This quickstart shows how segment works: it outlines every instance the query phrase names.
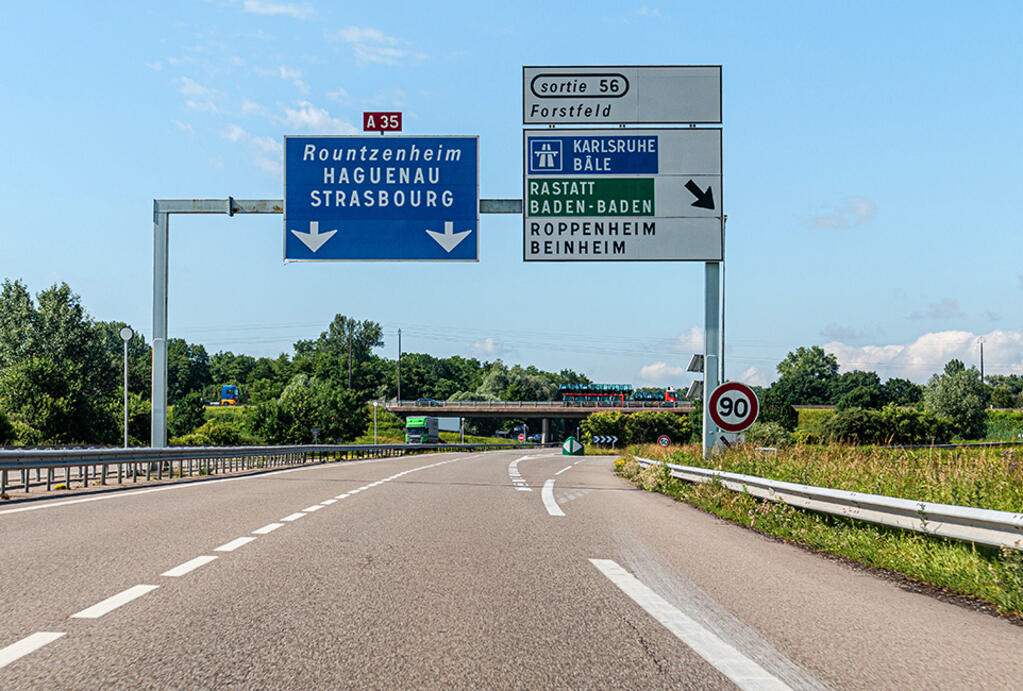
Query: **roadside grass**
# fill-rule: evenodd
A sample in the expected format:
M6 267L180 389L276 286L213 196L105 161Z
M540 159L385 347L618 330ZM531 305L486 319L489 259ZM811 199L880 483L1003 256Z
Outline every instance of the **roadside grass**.
M689 483L671 477L664 467L641 468L632 455L615 462L616 472L646 490L659 492L763 533L941 588L954 593L974 597L993 604L1002 614L1023 615L1023 553L1013 550L997 550L809 511L728 490L718 483ZM1011 489L991 481L990 474L1000 475L1001 480L1017 476L1001 459L983 458L981 452L945 455L932 452L908 452L852 447L793 448L766 455L747 450L730 452L703 464L696 448L662 450L656 447L631 447L630 452L648 458L767 477L780 480L933 501L979 506L974 501L946 501L935 497L980 497L982 507L1020 512L1023 507L1018 487ZM908 483L914 478L927 477L928 482L910 493Z

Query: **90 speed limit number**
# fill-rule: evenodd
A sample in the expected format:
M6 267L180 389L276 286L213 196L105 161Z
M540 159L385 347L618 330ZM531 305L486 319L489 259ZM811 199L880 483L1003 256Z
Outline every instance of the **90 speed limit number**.
M738 382L729 382L718 387L711 393L708 405L710 417L718 427L727 432L740 432L750 427L756 419L759 413L759 401L751 388Z

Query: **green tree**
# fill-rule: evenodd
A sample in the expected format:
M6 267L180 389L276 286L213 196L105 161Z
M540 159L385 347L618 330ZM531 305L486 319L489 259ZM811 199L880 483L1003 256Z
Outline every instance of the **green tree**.
M278 444L291 444L312 443L314 438L313 428L319 429L319 441L347 442L352 440L365 430L369 414L364 402L358 401L355 392L339 389L336 385L321 381L304 374L298 374L291 381L277 400L260 404L255 411L252 424L253 430L269 443Z
M879 376L875 373L856 370L836 375L828 384L828 398L830 404L838 404L846 396L856 390L861 390L857 395L858 399L871 403L863 407L880 407L883 402L883 388Z
M909 380L900 378L889 378L882 386L883 399L885 404L893 404L897 406L913 405L919 402L923 396L923 387Z
M198 344L190 344L182 339L168 339L168 376L167 380L168 394L168 402L172 405L191 392L203 393L212 383L210 367L210 358L204 347Z
M617 436L621 446L629 443L626 415L618 411L610 411L606 412L599 412L591 414L584 419L581 424L582 442L587 443L591 442L593 436Z
M380 369L374 366L372 349L383 345L382 330L379 324L371 321L359 321L338 313L317 339L300 341L295 344L294 371L309 374L320 380L329 381L341 388L348 388L349 360L351 360L352 390L358 393L358 397L364 399L371 398L381 382L375 378Z
M16 436L15 428L8 418L4 411L0 410L0 446L10 445L15 440Z
M185 395L173 406L168 424L169 431L172 436L181 436L189 434L204 424L206 420L204 398L200 392L194 391Z
M663 411L641 411L627 415L626 426L628 443L653 443L662 435L667 435L675 443L684 443L688 441L692 432L687 417Z
M955 359L947 363L943 373L933 375L928 382L923 398L925 407L950 420L957 436L962 439L981 439L985 434L985 398L986 392L978 371L975 367L966 368L961 361Z
M836 409L843 410L850 408L873 409L880 409L884 403L883 394L880 387L859 386L842 395L837 402Z
M829 403L829 389L838 375L838 359L832 354L826 353L820 346L813 346L809 348L801 347L790 353L776 366L780 376L771 389L776 388L787 404L794 405L820 405Z

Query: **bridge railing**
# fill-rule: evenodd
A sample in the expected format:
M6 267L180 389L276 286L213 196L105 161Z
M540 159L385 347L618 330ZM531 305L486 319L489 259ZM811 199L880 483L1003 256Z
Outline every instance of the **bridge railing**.
M390 401L385 406L389 408L475 408L556 408L560 407L569 408L587 407L592 408L673 408L688 405L688 401L679 402L661 401L634 401L612 402L576 401L442 401L420 402L412 400L406 401Z
M506 443L368 444L337 445L323 444L283 446L132 448L119 449L16 449L0 450L0 496L15 486L27 493L33 485L50 491L61 486L66 490L74 482L86 488L90 484L107 485L109 480L118 484L156 479L197 477L297 465L441 451L467 451L518 448L538 448L546 445L535 443L524 443L510 440Z

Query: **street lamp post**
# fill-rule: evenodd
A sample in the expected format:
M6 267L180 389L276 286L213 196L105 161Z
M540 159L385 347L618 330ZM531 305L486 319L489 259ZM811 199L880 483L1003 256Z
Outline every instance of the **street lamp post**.
M123 343L123 367L124 371L123 386L123 409L124 431L123 438L124 448L128 448L128 343L134 337L134 332L130 326L125 326L118 331Z
M377 439L377 414L378 402L373 400L374 414L374 445L378 444Z

